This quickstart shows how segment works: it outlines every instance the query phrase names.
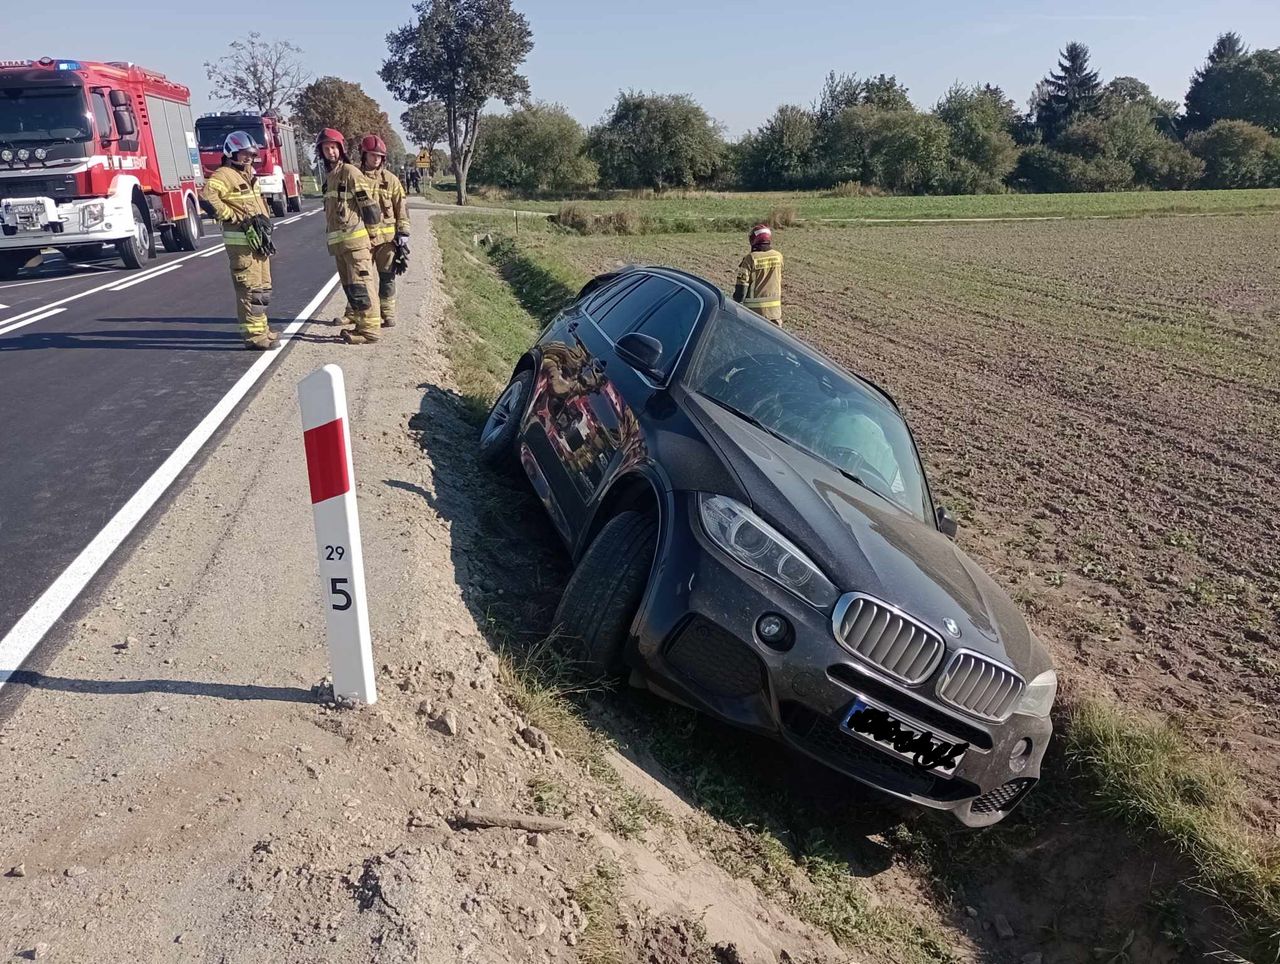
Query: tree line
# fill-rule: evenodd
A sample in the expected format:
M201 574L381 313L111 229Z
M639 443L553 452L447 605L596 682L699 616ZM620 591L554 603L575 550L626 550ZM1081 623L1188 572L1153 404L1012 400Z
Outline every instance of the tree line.
M1183 104L1157 97L1141 79L1123 75L1103 84L1083 43L1068 43L1054 69L1036 87L1024 112L998 86L956 84L928 111L917 110L897 77L829 74L812 106L783 105L761 126L734 143L724 140L722 127L688 96L624 91L598 125L584 129L560 105L535 103L483 118L472 176L477 182L530 193L562 194L602 189L708 188L761 190L838 188L912 194L963 194L1007 191L1062 192L1280 186L1280 50L1249 51L1237 34L1224 33L1193 76Z

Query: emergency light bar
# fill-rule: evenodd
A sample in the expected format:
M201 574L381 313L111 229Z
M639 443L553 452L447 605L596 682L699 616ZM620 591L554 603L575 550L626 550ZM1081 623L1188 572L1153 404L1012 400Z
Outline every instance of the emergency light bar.
M68 60L66 61L57 61L57 69L61 71L74 71L83 69L82 64L77 61Z

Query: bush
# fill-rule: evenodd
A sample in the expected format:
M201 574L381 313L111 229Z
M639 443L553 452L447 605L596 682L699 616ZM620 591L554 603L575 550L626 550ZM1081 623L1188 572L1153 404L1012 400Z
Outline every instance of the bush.
M1204 162L1203 186L1211 188L1254 188L1280 185L1280 144L1264 129L1248 122L1236 120L1220 120L1213 123L1207 130L1193 135L1188 141L1188 148Z
M765 221L773 229L794 227L798 221L795 207L790 206L782 206L771 209Z
M851 198L860 196L862 193L862 186L860 182L855 180L847 180L839 182L829 191L824 194L825 197L836 198Z
M569 203L560 205L559 210L552 220L561 227L580 234L587 234L592 233L594 218L584 206L577 204Z
M1042 145L1035 145L1022 152L1014 177L1017 183L1026 190L1044 193L1100 192L1122 190L1132 186L1134 170L1130 164L1118 158L1106 156L1087 158L1061 152Z

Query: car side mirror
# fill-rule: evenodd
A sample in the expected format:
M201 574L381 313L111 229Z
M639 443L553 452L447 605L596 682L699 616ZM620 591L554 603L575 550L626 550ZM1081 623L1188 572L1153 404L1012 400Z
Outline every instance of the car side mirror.
M128 107L114 109L113 113L116 128L122 140L136 134L137 130L132 112Z
M619 358L631 367L647 375L658 375L657 366L663 352L662 344L656 338L636 332L631 332L622 336L616 344L616 348Z
M935 510L935 514L938 530L948 538L954 540L958 532L958 522L949 512L945 506L937 506Z

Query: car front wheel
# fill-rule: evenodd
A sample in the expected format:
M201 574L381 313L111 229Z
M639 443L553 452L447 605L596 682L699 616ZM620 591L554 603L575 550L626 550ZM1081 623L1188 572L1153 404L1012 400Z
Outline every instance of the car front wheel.
M653 515L628 510L619 514L605 525L580 560L564 592L555 617L555 623L563 646L592 678L619 678L625 670L624 651L631 626L647 585L654 557L658 527Z
M481 461L493 469L513 473L519 467L517 439L521 420L528 402L533 383L533 373L527 369L517 373L495 402L481 431L479 442L479 454Z

